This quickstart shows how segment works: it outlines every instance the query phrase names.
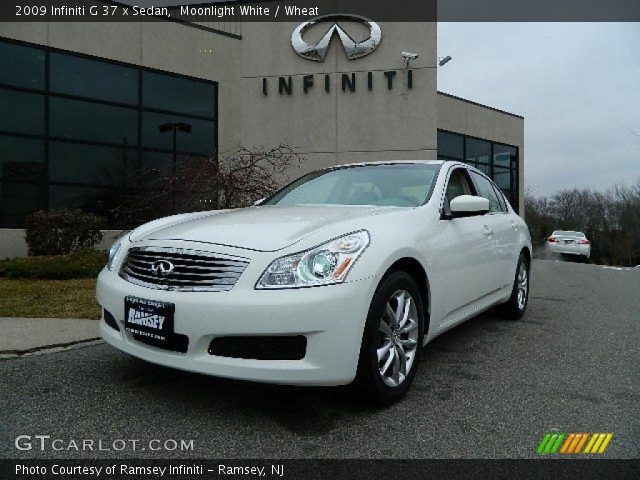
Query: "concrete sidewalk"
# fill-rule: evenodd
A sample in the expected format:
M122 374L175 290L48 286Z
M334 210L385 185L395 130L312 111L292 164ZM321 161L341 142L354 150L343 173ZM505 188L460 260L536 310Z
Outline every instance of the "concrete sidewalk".
M98 320L43 318L12 318L0 317L0 355L5 356L19 355L51 348L61 348L76 344L93 341L99 339L98 326Z

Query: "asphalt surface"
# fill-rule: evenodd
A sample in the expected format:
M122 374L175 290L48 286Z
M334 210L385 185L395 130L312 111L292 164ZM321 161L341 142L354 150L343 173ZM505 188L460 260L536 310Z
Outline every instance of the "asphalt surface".
M319 458L367 457L372 458L510 458L535 457L537 445L547 431L614 433L605 458L640 458L640 270L610 270L597 266L537 260L534 264L529 310L521 322L506 321L489 312L454 329L432 342L423 353L414 385L403 402L381 410L364 407L344 389L294 389L228 381L158 367L126 356L103 344L69 351L0 361L0 394L3 420L0 424L0 458ZM139 450L109 451L41 450L16 451L13 440L19 435L50 435L63 441L102 440L110 449L115 439L140 439ZM145 447L150 439L194 440L193 451L151 451Z

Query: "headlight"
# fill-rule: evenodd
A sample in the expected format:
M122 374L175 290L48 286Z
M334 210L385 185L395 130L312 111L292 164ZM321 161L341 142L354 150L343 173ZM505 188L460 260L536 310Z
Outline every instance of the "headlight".
M120 255L122 249L122 245L124 240L128 234L128 232L117 239L110 248L109 251L109 255L107 264L107 268L112 271Z
M343 282L352 266L369 244L370 238L368 232L363 230L339 237L309 250L279 258L272 262L262 275L256 285L255 289L266 289L289 288L334 284Z

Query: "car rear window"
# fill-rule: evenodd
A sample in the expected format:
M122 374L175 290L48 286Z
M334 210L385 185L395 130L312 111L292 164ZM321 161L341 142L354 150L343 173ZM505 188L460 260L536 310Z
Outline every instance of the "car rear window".
M585 237L584 233L572 231L555 231L554 230L553 235L563 236L574 237Z

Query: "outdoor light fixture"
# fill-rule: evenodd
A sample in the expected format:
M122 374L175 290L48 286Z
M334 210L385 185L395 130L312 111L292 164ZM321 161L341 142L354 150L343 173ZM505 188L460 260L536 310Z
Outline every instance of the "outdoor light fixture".
M189 124L181 122L176 122L174 123L166 123L159 126L159 132L163 133L174 130L189 133L192 131L192 126Z
M438 57L438 64L441 68L443 66L447 63L452 60L452 57L448 55L444 57Z
M179 131L187 133L191 133L192 127L190 124L182 122L171 122L169 123L162 124L158 126L160 133L173 132L172 165L172 169L173 175L171 179L172 187L172 214L175 214L176 210L175 208L176 204L175 193L175 178L177 159L177 132Z

